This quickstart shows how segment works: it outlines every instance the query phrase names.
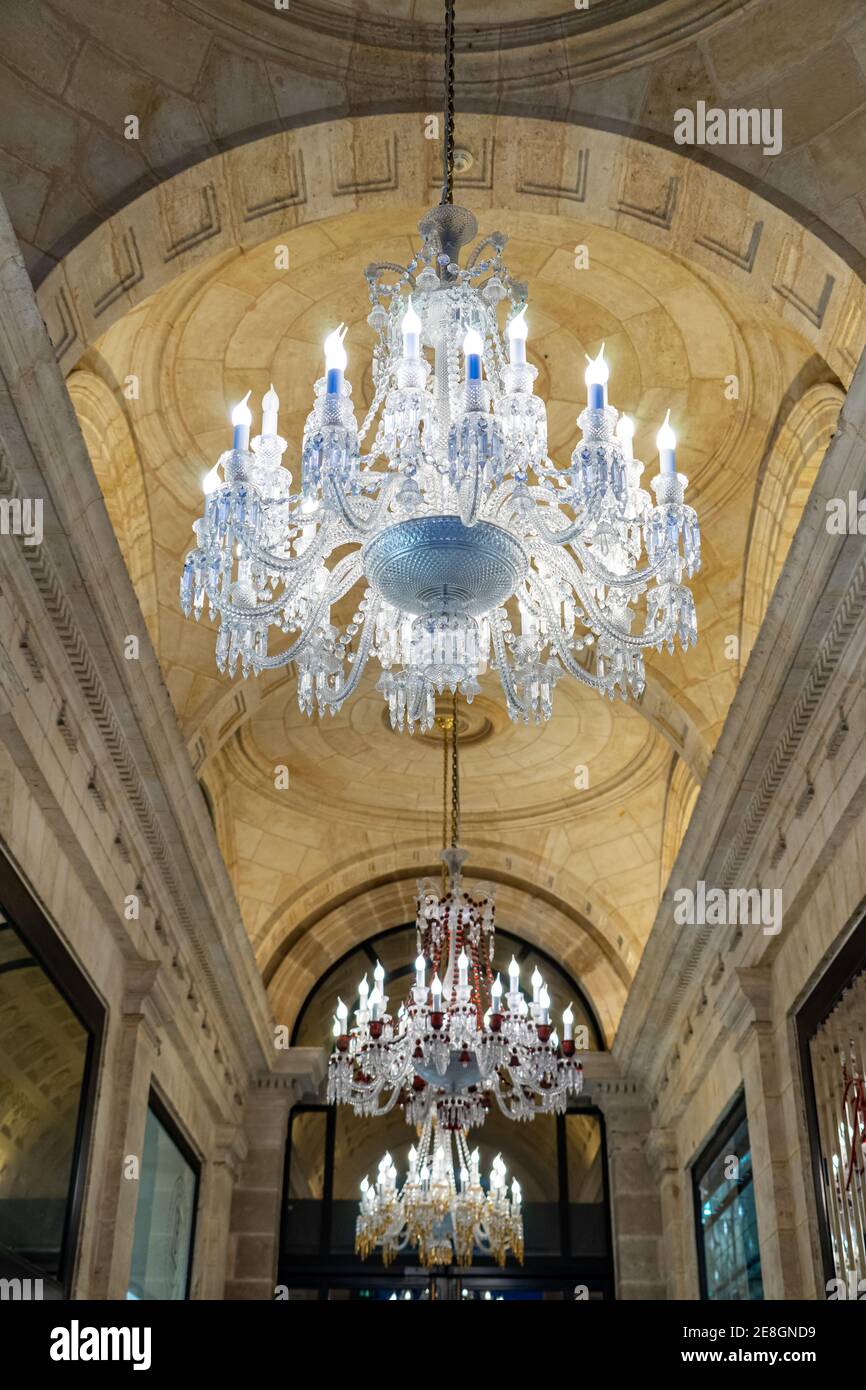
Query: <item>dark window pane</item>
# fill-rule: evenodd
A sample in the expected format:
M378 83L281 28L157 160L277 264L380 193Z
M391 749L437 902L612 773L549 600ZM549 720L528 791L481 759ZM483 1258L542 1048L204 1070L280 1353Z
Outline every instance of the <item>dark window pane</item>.
M303 1111L292 1114L289 1180L285 1233L285 1248L294 1253L319 1254L324 1184L326 1126L326 1113L322 1111Z
M597 1117L590 1114L570 1113L565 1116L565 1131L571 1252L572 1256L604 1256L607 1251L606 1209L604 1203L603 1161L600 1123Z
M132 1262L128 1298L148 1300L184 1300L187 1296L188 1275L191 1258L196 1195L196 1173L153 1110L148 1109L134 1232Z
M0 1244L55 1277L59 1274L64 1226L69 1200L78 1121L87 1062L89 1034L11 926L0 923Z
M753 1187L751 1155L747 1122L743 1106L741 1116L735 1120L733 1131L726 1125L727 1134L695 1174L699 1219L698 1238L701 1243L706 1277L706 1298L710 1300L764 1300Z

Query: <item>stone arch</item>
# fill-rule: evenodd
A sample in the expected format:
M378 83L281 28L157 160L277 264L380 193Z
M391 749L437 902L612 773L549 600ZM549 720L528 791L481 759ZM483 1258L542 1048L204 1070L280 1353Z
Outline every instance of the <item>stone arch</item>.
M818 382L809 387L792 406L788 401L783 405L778 424L766 456L753 504L744 585L740 648L740 670L744 669L789 549L795 531L819 467L836 427L845 392L833 382Z
M138 598L144 620L154 649L159 651L158 610L152 532L142 465L134 437L121 402L103 379L92 371L78 367L67 380L67 386L107 508L111 522Z
M529 215L555 212L592 227L610 228L687 260L777 314L821 354L844 384L849 381L866 335L866 286L845 260L793 216L716 170L675 151L613 131L552 120L472 114L461 122L461 141L473 154L479 172L459 193L481 216L487 208L517 209ZM437 198L438 146L417 137L424 113L403 113L334 120L275 134L219 153L147 191L84 238L43 280L37 295L62 368L69 373L84 351L123 315L184 272L228 251L251 248L295 228L352 210L425 207Z
M304 1000L323 974L351 948L377 931L415 918L415 881L418 876L437 873L434 861L398 871L393 876L359 885L356 890L321 904L311 920L297 924L263 968L274 1018L291 1029ZM595 1013L606 1047L611 1045L633 973L625 966L613 942L608 942L588 919L560 897L497 869L479 846L478 865L469 877L496 885L497 919L505 930L509 928L560 961L566 971L579 981Z

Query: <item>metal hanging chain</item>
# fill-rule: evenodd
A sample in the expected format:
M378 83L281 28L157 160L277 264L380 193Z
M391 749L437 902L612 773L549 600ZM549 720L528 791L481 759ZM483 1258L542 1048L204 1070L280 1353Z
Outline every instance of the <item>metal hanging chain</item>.
M444 85L445 89L443 155L443 182L440 205L453 204L454 145L455 43L455 31L454 16L455 0L446 0Z
M459 841L460 821L460 796L458 742L458 727L457 694L456 689L453 694L452 711L452 758L451 781L451 848L457 847Z

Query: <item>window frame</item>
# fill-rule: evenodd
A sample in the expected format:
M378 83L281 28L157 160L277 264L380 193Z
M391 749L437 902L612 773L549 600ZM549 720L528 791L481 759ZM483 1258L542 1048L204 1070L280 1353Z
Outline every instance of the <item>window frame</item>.
M702 1206L700 1192L700 1182L712 1164L724 1150L725 1145L744 1121L748 1129L749 1121L744 1088L740 1087L723 1113L713 1133L692 1161L691 1168L695 1240L698 1266L700 1301L715 1301L709 1298L706 1262L706 1249L703 1233ZM758 1227L759 1251L760 1256L760 1231ZM752 1185L754 1189L754 1174L752 1174ZM763 1282L763 1268L761 1272Z
M5 919L0 928L13 930L88 1034L61 1242L58 1276L52 1277L13 1252L0 1248L0 1272L43 1280L48 1297L68 1299L74 1277L92 1147L93 1132L107 1016L106 1007L77 960L1 845L0 848L0 912Z
M150 1111L179 1151L182 1157L192 1170L194 1182L191 1224L189 1242L189 1250L183 1299L170 1301L190 1301L197 1250L196 1243L198 1231L199 1204L201 1192L202 1159L154 1082L152 1082L147 1101L146 1112ZM129 1284L132 1271L130 1266Z

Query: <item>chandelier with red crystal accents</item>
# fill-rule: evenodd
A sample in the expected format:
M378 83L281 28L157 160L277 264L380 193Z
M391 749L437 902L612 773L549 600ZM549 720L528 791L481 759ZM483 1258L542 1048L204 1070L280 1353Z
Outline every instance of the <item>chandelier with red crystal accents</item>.
M439 720L451 744L451 846L442 851L444 869L442 885L429 878L418 881L416 904L417 953L414 985L394 1016L388 1011L384 969L377 963L372 991L366 977L360 982L352 1026L347 1005L338 998L334 1023L334 1046L329 1065L327 1097L330 1103L349 1104L359 1116L383 1115L400 1105L408 1122L423 1127L434 1111L439 1128L465 1131L482 1123L492 1103L513 1120L530 1120L540 1113L564 1113L569 1099L582 1089L582 1068L576 1054L571 1005L563 1012L561 1040L551 1020L551 1000L539 971L534 970L529 999L521 989L518 963L512 958L507 970L507 987L494 967L495 931L494 889L488 884L466 885L461 872L468 853L459 846L459 772L457 704L455 695L452 716Z

